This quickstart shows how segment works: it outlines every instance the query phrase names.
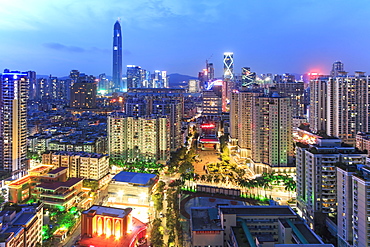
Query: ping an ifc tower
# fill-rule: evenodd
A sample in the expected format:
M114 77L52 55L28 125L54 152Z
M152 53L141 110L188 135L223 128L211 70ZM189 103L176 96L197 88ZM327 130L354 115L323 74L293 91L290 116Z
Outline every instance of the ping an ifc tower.
M123 91L127 91L127 86L122 86L122 38L120 21L118 20L117 20L114 26L113 47L113 86L112 91L115 92Z

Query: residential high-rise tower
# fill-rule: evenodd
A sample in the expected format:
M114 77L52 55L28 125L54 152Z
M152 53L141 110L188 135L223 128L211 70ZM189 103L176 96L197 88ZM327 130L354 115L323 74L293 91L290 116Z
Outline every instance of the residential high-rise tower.
M6 69L0 78L0 132L0 169L5 171L14 172L24 170L26 167L27 137L27 113L28 83L27 72L11 71Z

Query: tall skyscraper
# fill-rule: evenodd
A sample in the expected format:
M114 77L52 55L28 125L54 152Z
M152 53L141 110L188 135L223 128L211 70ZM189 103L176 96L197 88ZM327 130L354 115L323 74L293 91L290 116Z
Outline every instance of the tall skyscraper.
M118 21L117 20L114 26L113 49L113 92L122 91L127 91L127 85L122 85L122 39L120 22Z
M251 73L250 67L242 67L242 87L250 87L254 82L255 84L256 77L256 73L252 72Z
M213 80L214 78L214 68L213 63L208 63L208 60L206 60L207 75L207 79L209 80Z
M27 137L27 113L28 83L27 72L11 71L6 69L0 78L0 127L0 169L4 171L13 172L24 170L26 167Z
M127 65L127 87L130 88L140 88L142 87L141 78L141 70L142 70L140 66L132 65Z
M370 85L368 77L362 72L357 72L351 76L344 72L340 72L338 76L333 78L322 76L310 82L311 95L310 104L310 123L311 127L314 131L323 130L329 135L337 137L350 144L354 144L357 132L369 132L369 118L370 108L368 103L370 96L370 92L369 87Z
M27 71L29 82L29 90L28 88L29 99L34 100L37 98L37 93L38 89L37 84L36 72L34 71Z
M292 119L289 98L280 97L278 93L274 93L268 97L253 97L252 100L252 158L255 163L258 163L268 165L269 167L257 165L255 170L257 173L266 172L270 172L273 167L287 167L291 163L293 155L292 124Z
M233 53L231 52L225 52L224 55L223 63L224 65L224 73L223 75L224 79L228 79L233 80L234 78L234 69L233 71L234 64Z
M240 152L241 157L250 157L250 154L252 146L252 101L253 97L263 96L263 89L261 88L259 89L251 90L245 90L233 92L232 95L230 105L230 135L232 139L237 140L238 145Z

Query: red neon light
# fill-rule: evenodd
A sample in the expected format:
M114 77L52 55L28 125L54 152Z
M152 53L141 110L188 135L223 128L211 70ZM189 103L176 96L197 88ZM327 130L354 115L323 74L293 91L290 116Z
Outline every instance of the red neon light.
M215 128L215 125L213 124L202 124L200 127L203 129L208 129Z

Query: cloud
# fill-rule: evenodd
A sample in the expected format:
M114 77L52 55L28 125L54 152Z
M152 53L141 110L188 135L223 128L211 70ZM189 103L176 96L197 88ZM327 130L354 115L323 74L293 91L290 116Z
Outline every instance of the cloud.
M51 42L52 43L44 43L43 46L50 49L62 51L77 53L85 52L85 49L81 48L82 47L72 46L67 46L59 43L55 43Z

